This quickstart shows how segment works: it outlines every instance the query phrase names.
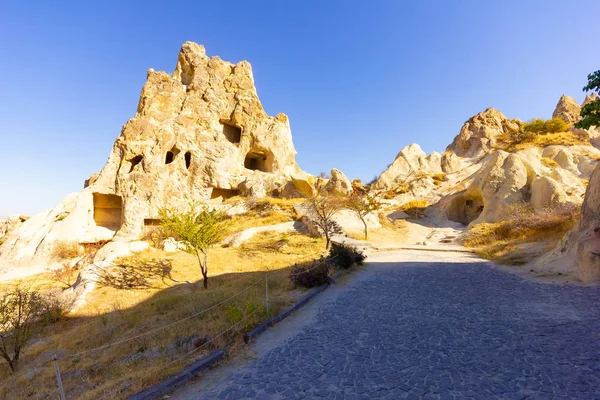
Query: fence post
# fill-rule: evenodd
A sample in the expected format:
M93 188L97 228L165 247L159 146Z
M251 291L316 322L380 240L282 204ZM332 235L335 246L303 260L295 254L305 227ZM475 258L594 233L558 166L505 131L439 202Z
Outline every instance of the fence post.
M53 360L55 372L56 375L59 392L60 398L62 400L66 400L60 372L59 367L58 361L56 357L54 357Z
M267 318L269 314L269 305L268 286L268 270L265 274L265 281L266 299L266 308Z

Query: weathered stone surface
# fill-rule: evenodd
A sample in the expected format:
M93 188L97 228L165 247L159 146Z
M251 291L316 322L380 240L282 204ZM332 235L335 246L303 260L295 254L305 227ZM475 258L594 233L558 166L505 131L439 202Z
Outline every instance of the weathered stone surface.
M590 103L591 102L596 101L600 98L599 97L595 92L593 92L587 95L586 96L582 104L582 107Z
M96 238L129 241L137 239L147 227L155 224L159 208L166 206L177 209L186 209L190 203L220 202L237 194L261 197L276 191L282 192L293 176L301 176L304 182L310 183L310 178L297 167L288 118L283 113L272 117L266 114L257 95L250 64L244 60L235 65L214 57L208 57L203 46L187 41L181 48L175 72L171 75L149 69L135 116L124 125L100 174L91 176L82 192L70 195L55 208L37 215L7 236L5 242L0 248L0 263L13 264L44 262L56 240L78 241Z
M565 192L557 181L547 176L540 177L536 177L531 184L531 198L530 202L534 208L539 209L546 207L553 207L567 202L568 198Z
M341 196L347 196L353 193L353 188L352 184L348 178L339 170L335 168L331 170L331 175L329 180L325 186L325 190L333 194Z
M469 119L463 126L451 145L447 147L447 151L451 151L460 157L480 157L488 153L493 149L497 147L497 139L501 135L517 129L519 125L517 121L510 121L500 112L493 108L489 108Z
M570 124L574 124L580 120L580 114L581 108L577 102L572 98L566 95L562 95L557 104L552 116L554 118L559 118Z
M400 184L405 183L410 177L415 178L423 174L437 174L442 173L441 160L441 155L434 152L428 156L417 144L411 144L400 151L393 162L378 178L372 186L377 189L390 189L396 187Z

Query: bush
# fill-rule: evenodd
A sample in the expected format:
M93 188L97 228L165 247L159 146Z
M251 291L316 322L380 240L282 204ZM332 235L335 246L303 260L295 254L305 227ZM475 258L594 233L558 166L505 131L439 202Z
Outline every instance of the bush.
M295 286L300 286L310 288L325 284L329 279L329 274L331 267L330 261L322 257L318 260L317 260L300 264L295 264L292 269L290 275L290 279Z
M559 118L553 118L553 119L545 121L541 119L533 119L529 122L525 123L522 128L523 131L528 133L543 134L565 132L569 130L569 126L567 122Z
M342 244L333 243L329 253L329 259L332 264L337 267L341 269L348 269L355 265L362 265L366 256L360 251L356 247Z
M82 251L78 243L73 241L56 241L50 256L53 258L62 260L67 259L72 259L77 257L81 255Z
M65 289L70 287L74 284L77 277L78 271L77 265L71 265L66 261L60 268L47 270L52 280L53 280L65 286Z

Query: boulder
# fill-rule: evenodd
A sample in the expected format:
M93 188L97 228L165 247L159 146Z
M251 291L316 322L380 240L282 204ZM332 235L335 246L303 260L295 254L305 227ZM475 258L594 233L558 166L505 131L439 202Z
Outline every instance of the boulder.
M340 196L347 196L353 193L353 187L351 181L339 170L335 168L331 170L331 176L329 180L325 186L325 190L330 193Z
M580 114L581 108L577 102L572 98L563 94L559 100L554 111L552 115L553 118L559 118L572 125L580 120Z
M535 209L540 209L546 207L553 207L567 202L568 200L566 193L557 181L547 176L541 176L534 179L531 185L531 198L530 202Z

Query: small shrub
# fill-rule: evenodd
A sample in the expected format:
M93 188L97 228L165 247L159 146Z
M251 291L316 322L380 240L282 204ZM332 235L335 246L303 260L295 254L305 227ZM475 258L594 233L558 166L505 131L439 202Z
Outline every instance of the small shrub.
M424 212L428 204L427 200L413 200L406 203L399 208L399 210L404 212L412 218L421 218L424 216Z
M333 243L329 253L329 259L333 265L341 269L348 269L355 265L362 265L366 257L363 253L356 248L357 247L341 244Z
M70 213L68 212L64 212L62 213L57 215L54 220L55 222L59 222L65 219Z
M141 240L149 242L154 248L161 249L163 244L166 239L175 235L171 232L163 227L159 226L150 226L152 227L147 227L141 238Z
M43 321L47 324L55 323L63 319L63 318L70 310L73 304L72 299L62 294L61 292L51 291L42 295L42 305L43 311L42 315Z
M310 288L325 284L329 279L329 274L331 267L329 260L322 257L318 260L300 264L295 264L292 269L290 275L290 279L295 286L300 286Z
M232 324L234 324L242 320L243 316L242 311L238 306L231 304L227 306L225 312L229 319Z
M51 279L63 285L67 288L71 287L75 282L77 275L78 269L76 265L71 266L68 262L64 263L62 267L57 269L47 270L50 275Z
M71 241L56 241L52 250L51 255L52 258L62 260L68 259L72 259L80 256L82 252L81 248L77 242Z

